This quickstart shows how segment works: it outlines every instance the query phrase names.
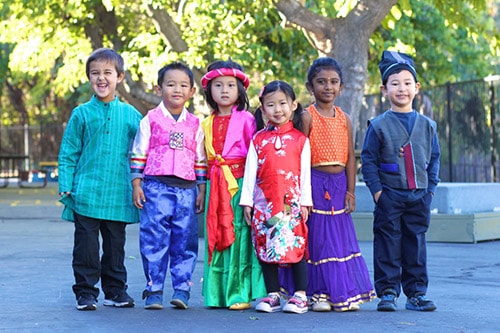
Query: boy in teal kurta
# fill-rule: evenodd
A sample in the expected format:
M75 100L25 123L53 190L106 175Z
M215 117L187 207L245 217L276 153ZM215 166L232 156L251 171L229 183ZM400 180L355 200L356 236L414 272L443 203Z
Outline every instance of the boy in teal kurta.
M124 79L124 62L122 57L113 50L103 48L93 52L87 61L86 70L94 95L90 101L75 108L68 122L61 144L59 156L59 194L64 205L63 218L75 222L73 257L72 263L75 280L73 288L77 301L77 310L95 310L99 291L96 285L101 278L101 286L105 296L104 305L119 307L134 307L134 301L126 292L127 273L124 263L126 233L125 228L128 223L138 223L139 213L132 203L132 191L129 172L129 151L139 125L142 116L134 107L119 101L115 94L116 86ZM99 232L102 237L102 256L100 256Z

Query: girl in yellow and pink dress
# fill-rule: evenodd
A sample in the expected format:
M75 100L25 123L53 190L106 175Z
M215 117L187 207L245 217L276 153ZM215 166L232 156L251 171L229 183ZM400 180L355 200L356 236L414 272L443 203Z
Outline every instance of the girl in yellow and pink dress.
M246 158L251 139L256 130L255 117L248 111L249 105L246 89L249 85L249 79L238 63L229 61L217 61L208 66L208 71L201 80L207 102L212 109L211 115L203 120L202 125L205 135L205 147L209 166L208 173L206 209L205 246L203 293L205 307L227 307L231 310L242 310L250 308L250 302L266 294L262 272L252 247L251 230L245 221L242 208L239 203Z
M268 124L253 137L248 153L240 202L244 209L245 219L252 228L254 248L261 265L268 295L257 304L256 310L262 312L273 312L281 310L292 313L304 313L308 311L306 292L307 278L305 255L307 247L307 228L306 223L312 202L310 180L310 148L308 138L295 127L292 118L296 121L296 126L300 128L302 107L296 100L295 94L291 86L282 81L273 81L263 88L259 97L261 106L256 112L256 116L264 115ZM295 292L282 309L279 294L280 286L278 270L280 265L289 265L293 275Z

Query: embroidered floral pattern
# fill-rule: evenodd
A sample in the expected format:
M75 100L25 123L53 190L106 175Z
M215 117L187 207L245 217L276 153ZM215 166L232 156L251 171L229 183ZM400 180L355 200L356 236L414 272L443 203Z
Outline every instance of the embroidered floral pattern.
M265 130L257 135L254 142L258 158L257 183L254 192L254 214L253 219L254 241L259 259L265 262L276 263L290 263L297 262L303 256L307 241L307 228L302 219L300 205L301 200L300 177L300 158L305 139L302 134L291 127L285 128L286 125L279 128ZM279 137L279 149L275 146Z

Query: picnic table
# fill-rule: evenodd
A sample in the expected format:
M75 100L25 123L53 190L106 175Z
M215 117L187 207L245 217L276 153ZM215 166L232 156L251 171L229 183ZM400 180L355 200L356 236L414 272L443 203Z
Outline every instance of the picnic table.
M41 188L47 186L47 173L44 169L38 170L28 170L29 160L29 156L25 155L0 155L0 188L4 188L7 187L12 179L17 180L18 187L25 188ZM32 181L33 171L44 176L42 182L37 183Z

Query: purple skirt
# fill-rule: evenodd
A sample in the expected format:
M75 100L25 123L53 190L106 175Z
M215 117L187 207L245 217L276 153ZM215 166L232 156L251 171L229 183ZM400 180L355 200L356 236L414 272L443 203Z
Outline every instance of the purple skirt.
M308 284L307 293L313 301L328 301L335 311L347 311L351 305L358 305L376 298L365 261L360 251L352 218L350 214L342 213L347 187L347 180L345 172L337 174L324 173L313 169L311 175L314 209L307 223L309 228L308 235Z

